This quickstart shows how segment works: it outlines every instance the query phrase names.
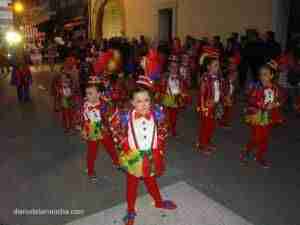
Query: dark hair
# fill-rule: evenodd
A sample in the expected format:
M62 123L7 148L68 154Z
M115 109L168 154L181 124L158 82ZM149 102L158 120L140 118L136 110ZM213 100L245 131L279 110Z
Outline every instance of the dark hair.
M204 72L208 72L208 66L210 66L214 61L218 61L218 59L214 57L206 57L203 62L203 66Z
M267 63L260 67L260 70L265 69L269 70L272 75L274 76L273 79L274 80L276 80L278 76L278 71L268 64Z

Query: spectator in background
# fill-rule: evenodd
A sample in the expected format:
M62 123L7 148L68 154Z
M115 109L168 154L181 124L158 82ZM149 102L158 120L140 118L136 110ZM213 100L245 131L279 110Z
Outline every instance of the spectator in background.
M219 49L221 56L225 55L224 54L224 47L222 41L221 43L221 39L220 36L214 36L213 39L213 47L214 47L218 49Z
M269 59L274 59L278 58L281 54L281 47L279 43L275 40L275 33L271 31L268 31L266 34L266 44L265 42L266 48L266 58Z
M266 58L267 53L266 49L265 44L259 37L257 31L253 31L248 33L248 40L243 51L243 56L247 62L250 68L252 75L253 80L257 80L258 78L258 71L261 66L264 65Z

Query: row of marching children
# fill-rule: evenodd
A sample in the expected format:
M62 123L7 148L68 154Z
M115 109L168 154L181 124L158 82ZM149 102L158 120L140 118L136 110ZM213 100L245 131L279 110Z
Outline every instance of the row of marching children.
M188 105L192 105L192 81L196 75L192 73L193 65L186 53L174 48L170 56L166 74L163 68L162 61L156 47L152 47L141 62L142 74L138 72L128 77L124 76L121 65L121 56L118 51L110 49L103 53L93 67L93 72L84 88L85 92L85 97L81 104L80 110L72 110L74 106L73 85L69 75L64 74L58 83L59 103L62 109L64 127L68 133L74 121L79 121L81 136L86 142L87 148L86 160L88 177L92 183L98 182L95 172L95 162L98 154L98 147L101 143L110 156L115 167L125 172L127 181L127 190L126 195L128 211L124 221L126 225L133 225L136 215L135 204L139 181L143 180L155 203L155 207L172 210L176 208L176 204L168 200L163 200L156 182L156 178L162 175L165 169L166 139L170 131L172 136L177 137L176 123L180 114ZM201 52L200 65L203 71L199 80L197 111L199 118L199 131L197 147L202 154L209 155L218 148L212 142L218 124L224 127L230 126L232 119L232 113L235 102L235 81L237 77L240 59L238 54L233 54L227 60L226 70L222 69L224 62L218 49L206 45ZM276 123L282 122L282 116L280 110L283 99L275 79L278 64L273 60L260 67L258 80L252 83L247 92L246 122L250 125L251 133L249 142L241 152L240 160L243 165L247 164L250 154L254 151L256 160L262 167L267 168L270 164L266 157L271 127ZM78 115L77 119L73 118Z

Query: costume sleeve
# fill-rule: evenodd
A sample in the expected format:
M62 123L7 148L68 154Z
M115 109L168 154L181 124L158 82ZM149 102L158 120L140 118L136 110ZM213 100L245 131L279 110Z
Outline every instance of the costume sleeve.
M281 105L283 105L287 98L286 94L284 93L283 89L278 86L276 86L275 89L275 103L278 104L278 108Z
M205 79L202 77L200 81L200 86L198 94L198 102L197 107L201 109L199 110L202 110L204 106L205 96L206 86L205 82L206 83Z
M117 109L112 115L109 119L110 126L110 130L112 135L113 140L118 150L121 151L127 152L129 151L128 136L126 132L126 129L124 125L128 119L128 113L125 113Z
M264 100L260 90L257 90L255 87L254 90L253 88L249 94L248 101L249 108L250 107L254 107L258 109L264 109Z
M89 125L88 127L89 123L88 125L89 121L89 119L87 115L87 111L88 109L86 105L84 103L80 109L81 113L80 121L81 119L81 131L86 134L90 133L89 132Z
M158 149L164 152L166 151L166 141L168 134L168 125L166 116L164 111L162 107L158 107L157 105L157 109L155 111L155 115L157 123L157 141Z

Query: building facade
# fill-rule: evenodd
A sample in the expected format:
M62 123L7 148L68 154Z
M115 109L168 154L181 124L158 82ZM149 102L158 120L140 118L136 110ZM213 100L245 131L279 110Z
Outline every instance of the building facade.
M129 37L145 35L149 38L165 39L170 36L176 36L183 38L187 35L191 35L197 38L205 36L220 35L225 38L230 32L242 32L249 28L254 28L262 32L273 29L280 30L285 24L278 25L279 17L277 16L286 14L281 11L281 0L192 0L109 0L104 10L104 17L101 25L97 19L100 14L99 11L101 4L104 0L90 0L91 6L91 22L90 27L93 38L97 38L97 26L102 26L103 30L103 36L107 37L119 34L124 34Z
M2 31L6 29L11 26L12 26L13 22L13 14L9 7L9 4L11 4L11 0L3 0L1 1L0 2L0 31Z

